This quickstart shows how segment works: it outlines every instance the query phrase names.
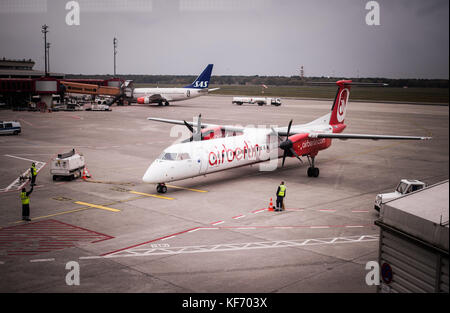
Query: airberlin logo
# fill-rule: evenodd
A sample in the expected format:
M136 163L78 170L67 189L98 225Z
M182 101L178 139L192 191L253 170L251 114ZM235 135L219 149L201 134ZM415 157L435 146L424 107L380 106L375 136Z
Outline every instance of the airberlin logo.
M307 148L318 145L325 143L325 138L321 138L321 139L312 140L312 141L309 140L302 143L302 149Z
M259 144L252 145L254 146L249 146L247 142L244 140L245 146L242 148L238 147L234 150L226 147L225 144L222 144L222 150L216 147L217 151L211 151L209 154L209 162L210 166L217 166L226 162L230 163L235 160L239 161L243 159L256 159L256 156L260 154Z
M342 90L339 96L337 112L337 118L338 122L343 122L345 118L346 111L346 107L349 96L349 90L346 88Z

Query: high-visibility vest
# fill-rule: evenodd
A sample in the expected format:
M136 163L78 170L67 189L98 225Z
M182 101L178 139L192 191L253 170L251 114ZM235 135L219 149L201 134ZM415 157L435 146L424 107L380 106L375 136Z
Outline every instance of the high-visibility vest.
M37 172L35 166L33 166L31 167L32 171L32 176L36 176L37 174Z
M29 196L26 195L26 192L21 192L21 193L20 197L23 205L28 204L29 204L30 199Z
M280 190L278 193L278 196L282 196L283 198L285 195L286 187L285 185L281 185L279 186Z

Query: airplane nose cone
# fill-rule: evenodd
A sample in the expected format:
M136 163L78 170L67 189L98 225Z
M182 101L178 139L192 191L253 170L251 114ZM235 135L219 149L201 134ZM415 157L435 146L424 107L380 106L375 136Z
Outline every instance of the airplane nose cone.
M155 163L152 163L148 168L142 178L143 181L147 183L160 183L164 182L159 172L161 172L156 168Z

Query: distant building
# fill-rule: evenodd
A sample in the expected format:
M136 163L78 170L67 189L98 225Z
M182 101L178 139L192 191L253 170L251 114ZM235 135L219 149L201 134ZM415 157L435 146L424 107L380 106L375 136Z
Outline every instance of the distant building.
M32 59L25 60L25 59L21 60L17 60L7 59L3 57L0 61L0 78L36 78L41 77L45 75L45 71L39 71L33 70L35 63ZM64 78L64 74L60 73L49 73L49 76L56 78Z

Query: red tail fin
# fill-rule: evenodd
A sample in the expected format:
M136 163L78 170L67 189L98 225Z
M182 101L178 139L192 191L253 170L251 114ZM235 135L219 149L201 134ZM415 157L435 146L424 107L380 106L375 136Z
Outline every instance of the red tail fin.
M333 105L329 124L332 125L343 124L345 118L346 112L346 108L350 93L350 91L352 80L341 80L336 82L338 88L336 96Z

